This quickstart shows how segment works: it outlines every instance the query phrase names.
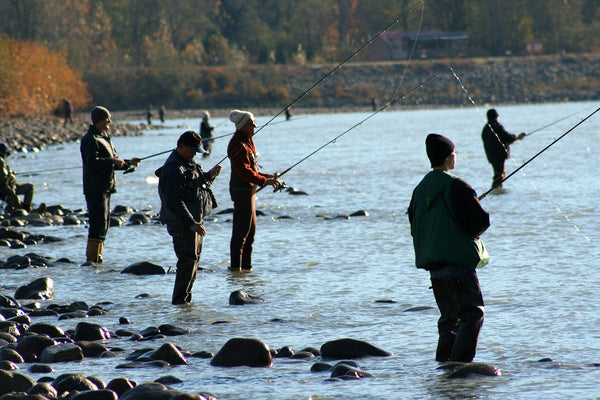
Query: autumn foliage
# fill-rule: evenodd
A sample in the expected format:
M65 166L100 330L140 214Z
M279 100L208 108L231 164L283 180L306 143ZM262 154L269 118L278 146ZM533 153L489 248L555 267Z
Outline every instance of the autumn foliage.
M90 100L90 96L85 85L80 78L79 74L68 66L65 55L59 53L51 52L42 45L31 42L14 40L7 37L0 37L0 114L4 117L30 117L51 114L63 98L68 98L76 109L87 106Z

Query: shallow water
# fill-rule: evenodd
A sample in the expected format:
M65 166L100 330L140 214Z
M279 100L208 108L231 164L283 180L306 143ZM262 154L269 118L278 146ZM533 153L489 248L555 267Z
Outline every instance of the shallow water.
M296 350L344 337L364 340L395 354L391 357L359 359L360 366L375 377L357 381L327 382L328 373L310 373L312 362L276 358L272 368L214 368L206 360L190 358L191 365L160 369L114 369L125 359L86 359L81 363L56 363L54 376L64 372L84 372L107 381L123 375L141 383L172 374L185 381L173 387L188 392L210 391L220 399L370 399L597 398L600 369L591 364L600 362L599 307L595 302L600 276L598 269L600 229L599 183L600 119L596 114L505 182L506 194L488 195L481 203L491 215L491 227L482 237L491 256L490 264L478 272L487 311L475 361L490 363L504 371L501 377L446 381L434 360L437 314L427 272L414 268L412 244L405 212L412 190L429 168L424 147L425 136L432 131L452 138L459 152L455 174L463 178L481 194L489 188L493 171L485 159L480 137L485 107L454 109L381 112L288 172L283 179L309 196L294 196L265 189L258 194L257 207L267 215L259 217L252 274L228 272L231 214L215 214L232 206L227 189L230 167L227 159L213 187L220 205L208 223L201 262L203 269L195 283L193 304L185 309L169 305L174 275L139 277L119 273L129 263L147 260L168 268L176 263L167 229L158 225L111 227L104 249L105 266L97 269L71 266L1 272L0 294L12 295L19 286L39 277L53 277L56 287L56 303L112 301L109 315L87 319L113 330L124 328L138 330L165 323L189 327L193 334L165 339L191 351L207 350L215 353L232 337L256 337L275 349L288 345ZM369 112L302 116L262 129L255 138L263 171L280 172L369 116ZM598 107L592 103L498 106L501 121L509 132L532 131L577 111L582 112L511 145L513 159L506 162L508 174ZM159 204L153 172L165 161L166 155L145 160L134 174L117 174L118 190L111 204L158 211ZM79 168L23 177L37 186L34 201L85 209ZM177 137L186 129L197 129L199 120L167 120L164 130L146 131L142 136L113 138L121 157L146 156L174 147ZM17 250L0 248L0 259L29 252L83 262L87 231L85 226L24 228L30 232L62 237L65 241ZM11 168L23 172L81 165L78 143L53 146L37 153L10 156ZM229 293L239 289L267 300L261 305L228 306ZM199 160L206 170L224 158L228 139L216 140L211 157ZM143 343L114 338L109 345L132 349L161 346L162 340ZM35 319L70 329L80 321L41 317ZM362 210L368 210L369 216L327 220L321 217ZM231 123L215 118L216 136L233 132ZM404 312L415 305L433 307L422 312ZM131 318L132 326L119 326L119 316ZM148 292L151 298L137 299L135 295ZM552 358L555 362L538 363L541 358ZM258 117L259 126L271 117ZM396 303L373 302L388 298Z

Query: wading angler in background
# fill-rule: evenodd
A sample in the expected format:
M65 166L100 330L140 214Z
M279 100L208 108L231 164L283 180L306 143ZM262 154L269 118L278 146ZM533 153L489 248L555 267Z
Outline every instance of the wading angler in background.
M25 183L17 182L15 174L10 168L6 160L6 159L10 154L10 149L8 145L4 143L0 143L0 200L1 200L7 203L6 211L8 212L17 209L23 209L30 213L34 194L34 185L31 183ZM36 211L41 213L45 211L45 205L43 202ZM19 199L19 194L24 196L23 202Z
M160 221L167 225L167 231L172 237L173 245L177 258L177 269L172 298L172 305L191 303L193 286L196 278L202 248L203 236L207 235L203 223L203 218L208 215L217 204L210 186L216 176L220 174L222 167L218 164L208 172L203 172L201 165L196 163L193 159L196 153L203 153L202 142L200 135L192 131L187 131L181 135L177 142L177 146L164 163L155 173L159 178L158 188L161 201Z
M452 175L448 171L454 169L457 154L451 141L442 135L431 134L426 137L426 150L433 169L421 181L414 190L408 210L415 253L416 267L429 270L435 299L441 314L438 323L439 336L436 354L436 361L471 362L475 355L479 335L484 318L484 303L475 269L486 264L489 258L479 237L489 226L489 215L482 208L473 189L464 181Z
M494 172L492 188L502 188L502 182L505 177L505 160L510 157L510 152L509 145L517 140L521 140L526 136L525 132L518 135L511 134L505 130L503 126L498 121L499 115L495 109L488 109L487 116L488 121L483 128L482 133L482 138L487 159L492 166Z
M86 264L93 263L103 263L102 256L103 245L109 228L110 210L110 196L117 191L114 170L125 170L132 165L137 167L141 159L135 158L128 160L118 158L107 130L111 122L109 110L98 106L93 109L91 115L92 123L81 141L80 150L83 163L83 188L89 215L89 224L88 241L86 251Z
M248 271L252 270L252 254L254 238L256 230L256 211L255 207L257 187L269 185L276 189L281 188L282 184L275 175L266 174L259 171L258 167L256 151L252 137L253 137L256 125L253 114L246 111L234 110L230 112L229 119L236 125L236 131L228 146L228 154L231 164L231 174L229 186L231 198L234 204L232 237L230 244L231 270L237 271L241 270Z

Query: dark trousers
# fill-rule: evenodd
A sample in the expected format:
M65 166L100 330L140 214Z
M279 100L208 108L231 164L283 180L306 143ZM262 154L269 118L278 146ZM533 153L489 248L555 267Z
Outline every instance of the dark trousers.
M110 193L94 193L85 195L88 210L89 222L88 238L91 239L105 240L108 231L110 220Z
M246 269L248 270L252 268L252 253L255 233L256 231L256 212L255 208L256 192L248 190L230 190L232 200L234 204L232 236L230 243L230 254L231 262L230 269L235 270Z
M502 186L502 182L505 177L505 160L503 159L501 160L496 160L492 162L491 163L494 173L492 187L495 188L501 188Z
M181 229L172 233L172 237L174 249L177 259L177 269L172 298L172 304L183 304L191 302L193 285L196 279L197 273L202 247L202 236L189 229Z
M431 279L435 299L441 314L438 323L438 330L439 336L436 357L437 361L447 361L470 362L474 359L479 335L484 318L484 304L476 272L474 270L453 279Z

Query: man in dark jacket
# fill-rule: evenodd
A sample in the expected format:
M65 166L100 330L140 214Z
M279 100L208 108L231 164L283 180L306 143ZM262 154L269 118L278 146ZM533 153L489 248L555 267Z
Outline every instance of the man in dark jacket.
M191 302L192 290L196 277L202 246L203 236L207 235L203 223L203 218L208 215L217 204L210 187L213 180L220 174L222 167L218 164L207 173L203 172L201 165L196 163L193 159L196 153L203 153L202 142L200 135L192 131L187 131L181 135L177 142L177 148L172 152L163 165L156 173L159 178L159 193L161 201L160 220L167 225L167 231L172 237L174 250L178 259L176 276L172 298L172 305L187 304Z
M482 138L486 155L488 160L493 168L494 174L492 188L501 188L505 175L505 160L510 157L510 152L509 145L515 141L523 139L526 135L524 132L517 135L511 134L505 130L503 126L498 121L499 115L495 109L488 109L487 116L488 121L482 131Z
M7 204L6 211L11 211L17 209L23 209L31 213L32 210L32 204L34 193L34 185L31 183L27 183L17 182L14 171L11 171L6 159L10 154L10 149L8 145L4 143L0 143L0 200L5 201ZM45 205L43 202L39 208L33 211L41 213L45 211ZM19 200L19 194L24 196L23 201Z
M466 182L452 175L448 171L455 168L456 154L453 143L442 135L430 134L426 140L427 154L433 170L426 175L414 190L408 210L417 267L430 271L432 286L435 299L441 314L438 323L439 338L436 353L436 361L443 361L471 362L475 356L477 343L484 316L484 303L475 269L486 264L489 258L479 237L489 226L489 215L481 208L475 192Z
M110 209L110 196L117 191L114 170L125 170L131 166L138 166L140 159L135 157L130 160L118 158L108 133L108 129L111 122L109 110L99 106L92 110L91 117L92 123L81 141L80 148L83 164L83 188L89 215L89 228L86 255L87 263L103 263L102 256L103 245L109 227Z

